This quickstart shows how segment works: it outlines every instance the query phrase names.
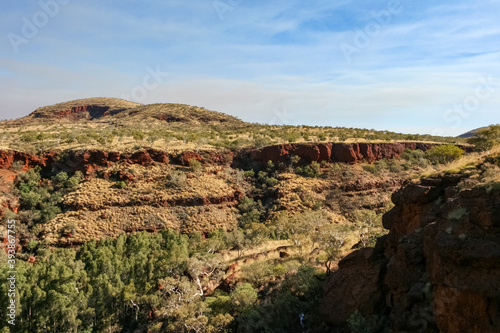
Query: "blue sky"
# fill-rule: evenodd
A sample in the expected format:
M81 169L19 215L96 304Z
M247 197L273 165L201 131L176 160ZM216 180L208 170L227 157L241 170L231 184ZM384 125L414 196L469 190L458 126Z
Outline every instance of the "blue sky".
M125 98L143 103L170 102L201 106L234 115L251 122L300 125L298 124L371 128L409 133L427 133L445 135L458 135L470 129L499 122L500 90L500 0L466 1L424 1L408 0L368 1L270 0L155 0L147 1L125 0L98 1L94 0L3 0L0 5L0 118L9 119L25 116L37 107L74 99L99 96Z

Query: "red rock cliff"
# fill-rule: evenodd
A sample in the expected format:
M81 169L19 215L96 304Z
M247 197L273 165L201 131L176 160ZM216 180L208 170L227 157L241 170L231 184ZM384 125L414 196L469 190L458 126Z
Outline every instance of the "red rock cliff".
M321 311L332 324L342 325L357 310L367 318L373 315L387 318L392 332L500 332L500 190L487 192L485 188L458 191L459 175L436 179L425 179L419 184L406 186L393 195L394 208L383 217L384 227L390 230L389 234L379 240L375 249L367 248L354 252L339 263L339 270L327 279Z
M250 161L255 162L262 166L266 165L269 160L275 163L290 163L291 156L299 156L302 160L298 163L308 164L314 161L319 162L323 161L348 163L353 164L363 161L370 163L383 159L391 159L400 156L406 149L427 151L438 144L411 142L402 142L400 143L346 143L290 144L283 144L270 146L255 150L243 150L235 157L235 165L239 166Z

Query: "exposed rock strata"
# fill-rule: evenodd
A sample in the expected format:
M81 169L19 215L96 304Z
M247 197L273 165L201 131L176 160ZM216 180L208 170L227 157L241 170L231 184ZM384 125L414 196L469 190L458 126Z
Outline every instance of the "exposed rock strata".
M0 176L3 182L11 182L15 179L16 173L11 171L14 161L21 165L21 172L37 166L48 171L54 169L70 173L80 171L89 176L103 168L108 167L116 163L127 164L150 165L156 163L189 166L189 161L193 159L205 164L220 165L231 163L233 167L242 167L251 163L263 166L270 160L276 163L289 163L291 156L295 155L301 158L299 163L304 164L323 161L340 162L353 164L363 161L371 162L386 158L392 158L400 156L405 149L419 149L425 151L436 144L409 142L404 143L354 143L350 144L336 143L304 144L288 144L271 146L256 150L248 149L235 153L228 151L217 151L195 152L189 151L173 154L158 150L150 149L129 153L95 150L50 151L43 154L32 154L10 150L0 150L0 171L5 170ZM0 216L3 216L4 208L16 209L17 204L4 199L0 205ZM134 180L134 175L127 173L119 174L117 179L129 181ZM347 184L348 191L357 191L361 189L356 184ZM89 108L83 111L88 112Z
M325 296L321 310L331 323L341 325L357 310L368 319L374 315L388 318L392 331L397 332L500 332L500 190L488 192L485 188L476 188L459 192L457 186L461 176L447 176L441 179L425 179L419 184L408 185L393 195L394 208L383 217L384 226L391 231L388 235L380 239L375 249L363 249L353 253L339 263L339 269L326 281Z
M283 144L270 146L255 150L248 149L240 152L235 159L235 165L240 166L250 162L254 162L262 166L266 165L270 160L274 163L282 163L289 164L291 156L297 156L301 158L299 164L308 164L312 162L337 162L353 164L365 161L369 163L383 159L390 159L398 157L407 149L425 151L437 145L432 143L408 142L401 142L399 143L335 143L301 144ZM460 147L468 151L469 147Z
M269 160L275 163L288 163L293 155L301 157L300 163L308 164L314 161L319 162L323 161L348 163L352 164L364 161L370 163L382 159L390 159L398 157L407 149L426 151L436 145L431 143L403 142L405 143L354 143L286 144L270 146L259 149L245 149L235 155L231 151L215 152L211 151L205 152L184 152L176 154L172 154L153 149L144 150L133 153L125 153L96 150L53 151L38 155L8 150L0 151L0 168L9 169L14 161L20 161L27 169L37 165L62 169L80 170L86 173L94 171L100 167L106 167L113 163L120 161L124 163L147 165L155 162L188 165L190 159L195 159L203 163L222 164L233 162L233 166L238 167L247 162L254 162L264 166Z

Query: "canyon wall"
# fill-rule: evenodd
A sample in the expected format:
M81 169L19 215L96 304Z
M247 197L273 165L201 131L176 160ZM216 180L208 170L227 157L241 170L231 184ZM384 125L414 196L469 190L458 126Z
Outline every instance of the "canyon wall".
M308 144L304 143L292 144L284 144L269 146L259 149L248 149L240 151L235 158L235 166L240 167L247 163L256 163L260 166L265 166L268 162L289 164L291 156L297 156L301 158L298 164L308 164L312 162L337 162L353 164L364 161L370 163L383 159L390 159L398 157L407 149L425 151L437 145L433 143L409 142L400 142L398 143L318 143ZM470 147L460 146L464 150L469 151Z
M325 295L320 311L332 324L343 325L356 310L366 318L386 318L388 324L393 332L500 332L500 190L477 188L460 191L457 186L463 176L451 175L446 177L425 179L419 184L411 184L394 193L392 199L396 206L383 217L384 227L390 230L389 234L379 239L376 248L367 248L354 252L339 263L339 268L325 283Z
M52 151L42 154L32 154L8 150L0 151L0 169L9 169L14 161L18 161L23 164L25 170L38 165L42 167L53 167L57 169L72 171L80 170L86 174L101 167L106 167L116 162L145 165L155 162L182 165L188 165L190 159L195 159L204 163L221 165L232 162L233 167L241 167L248 163L256 163L260 166L265 166L269 160L275 163L289 163L292 156L300 157L299 164L309 164L314 161L319 162L323 161L355 164L363 161L369 163L382 159L390 159L398 157L407 149L425 151L437 145L432 143L408 142L400 143L351 143L283 144L270 146L259 149L244 149L235 153L228 151L219 151L185 152L173 154L158 150L150 149L129 153L125 153L97 150ZM459 146L467 151L469 147Z
M191 159L197 160L205 164L216 165L230 165L235 168L246 168L250 166L263 167L270 161L276 164L281 163L290 164L292 155L300 157L298 164L308 164L314 161L319 162L323 161L347 163L352 164L364 161L370 163L382 159L389 159L398 157L407 149L426 151L436 145L431 143L403 142L405 143L341 143L285 144L270 146L259 149L244 149L238 152L226 151L187 151L179 153L168 153L163 151L152 149L143 150L132 153L126 153L88 149L65 151L50 151L43 154L32 154L9 150L0 150L0 185L0 190L8 193L8 183L12 182L19 171L25 171L36 166L40 166L44 172L49 172L53 169L57 171L65 171L71 174L79 170L89 177L103 167L109 167L115 163L126 164L151 165L156 163L188 166ZM0 198L0 217L5 209L16 209L16 203L12 202L13 198L7 199ZM118 178L122 180L130 181L134 176L128 173L121 173ZM16 172L12 167L16 161Z

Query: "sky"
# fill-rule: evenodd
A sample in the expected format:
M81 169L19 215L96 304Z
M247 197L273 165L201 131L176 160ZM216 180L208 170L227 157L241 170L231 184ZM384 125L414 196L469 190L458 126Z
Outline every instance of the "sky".
M0 119L14 119L27 115L38 107L80 98L97 97L117 97L141 103L183 103L231 114L245 121L272 124L309 125L364 128L399 132L455 136L474 128L499 123L500 85L500 0L437 1L421 0L356 1L340 0L330 2L317 0L108 0L2 0L0 4Z

